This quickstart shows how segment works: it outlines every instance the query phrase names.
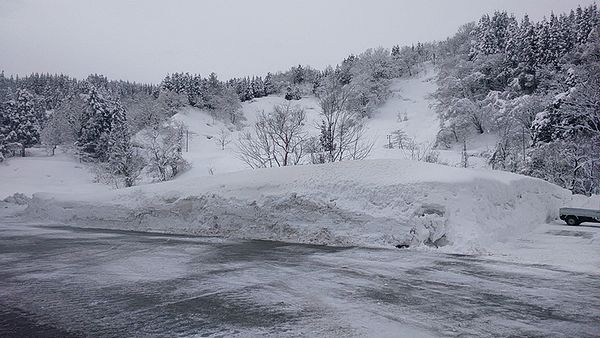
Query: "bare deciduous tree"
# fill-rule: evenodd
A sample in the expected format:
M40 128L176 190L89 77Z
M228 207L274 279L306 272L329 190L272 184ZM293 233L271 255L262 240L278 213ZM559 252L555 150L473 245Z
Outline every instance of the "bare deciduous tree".
M408 139L405 149L408 151L405 154L406 158L415 161L419 161L431 163L439 163L439 153L434 148L435 142L430 142L418 143L412 139Z
M331 162L350 160L363 159L368 156L373 146L373 142L364 141L364 135L365 129L362 116L359 111L354 110L350 104L350 99L354 93L352 85L343 85L333 78L328 84L320 96L320 105L322 109L321 142L322 150L325 154L326 161Z
M231 132L227 129L223 127L221 128L220 128L215 138L215 141L218 146L220 146L221 150L224 150L227 145L231 143Z
M280 167L300 164L305 152L305 145L307 138L305 130L304 131L306 115L304 109L287 103L283 105L275 106L272 112L268 114L263 113L258 116L258 119L251 131L247 131L242 134L238 141L238 152L241 159L252 168L271 167Z

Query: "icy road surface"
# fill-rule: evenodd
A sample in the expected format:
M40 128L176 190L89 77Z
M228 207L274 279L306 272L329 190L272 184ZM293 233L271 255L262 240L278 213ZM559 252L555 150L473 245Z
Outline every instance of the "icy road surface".
M600 336L600 274L564 271L547 266L500 262L473 256L460 256L419 250L374 250L358 248L332 248L259 241L241 241L55 227L41 227L5 222L0 227L0 336L187 336L191 335L356 336Z

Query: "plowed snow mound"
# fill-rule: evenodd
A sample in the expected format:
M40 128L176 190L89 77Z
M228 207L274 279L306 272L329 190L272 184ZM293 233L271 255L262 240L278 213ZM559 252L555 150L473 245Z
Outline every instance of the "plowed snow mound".
M71 223L78 226L160 231L166 232L339 245L389 246L403 244L451 245L460 250L485 248L488 244L510 239L554 217L559 206L570 198L570 192L544 181L503 172L466 169L402 160L372 160L332 164L256 170L199 178L184 178L175 181L91 195L72 197L65 195L36 194L25 213L32 218Z

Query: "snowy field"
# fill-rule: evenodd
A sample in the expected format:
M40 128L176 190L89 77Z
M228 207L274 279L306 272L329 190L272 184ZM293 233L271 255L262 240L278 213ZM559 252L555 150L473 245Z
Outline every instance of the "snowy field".
M78 162L70 153L63 153L59 148L55 156L49 156L44 149L30 149L26 158L15 157L5 163L0 163L0 200L17 193L21 193L30 196L34 193L39 192L61 193L75 195L83 193L107 191L111 188L101 184L93 183L93 176L86 165Z

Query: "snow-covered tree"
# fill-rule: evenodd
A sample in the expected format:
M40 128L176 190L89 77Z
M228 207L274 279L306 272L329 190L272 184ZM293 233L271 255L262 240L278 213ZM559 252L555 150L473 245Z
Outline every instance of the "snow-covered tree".
M264 80L264 90L265 96L273 94L277 92L277 88L276 88L273 80L273 76L271 73L267 73Z
M301 96L299 88L296 86L289 86L286 88L285 99L289 101L294 100L300 100L301 98Z
M44 128L42 130L40 134L41 143L49 148L53 157L55 155L55 151L57 146L65 144L72 144L75 140L75 135L67 118L62 112L54 112L50 117Z
M226 128L221 127L223 128L220 128L216 135L215 140L216 144L222 149L220 150L224 150L226 145L227 146L230 142L231 144L231 132Z
M112 113L111 108L112 103L91 84L87 84L86 93L82 95L85 103L84 110L81 117L81 127L76 144L78 146L82 160L87 161L98 161L105 162L108 158L108 149L109 135L111 128Z
M141 155L138 149L134 148L131 142L131 136L127 125L125 109L117 101L112 112L111 127L108 140L108 159L106 165L107 171L117 179L121 179L126 187L130 187L134 185L140 174L145 164L144 159Z
M15 100L9 101L6 106L4 136L5 142L19 144L21 147L21 156L25 156L25 149L39 142L39 138L38 123L34 106L34 99L30 92L24 89L18 89Z
M7 110L3 107L5 107L4 102L0 102L0 162L3 162L5 160L5 156L9 153L6 147L6 137L8 133L8 124L7 115L6 117Z
M188 162L183 158L182 149L183 138L185 134L185 129L183 125L175 123L168 123L160 125L156 128L149 128L141 132L141 144L146 153L146 157L148 162L148 171L155 177L161 181L166 181L173 178L188 167Z
M364 139L364 126L362 112L355 110L351 103L351 98L355 95L354 88L350 85L343 85L336 79L329 79L329 81L321 93L320 100L322 123L320 128L321 132L321 145L327 162L334 162L346 160L354 160L366 158L372 149L373 144Z

